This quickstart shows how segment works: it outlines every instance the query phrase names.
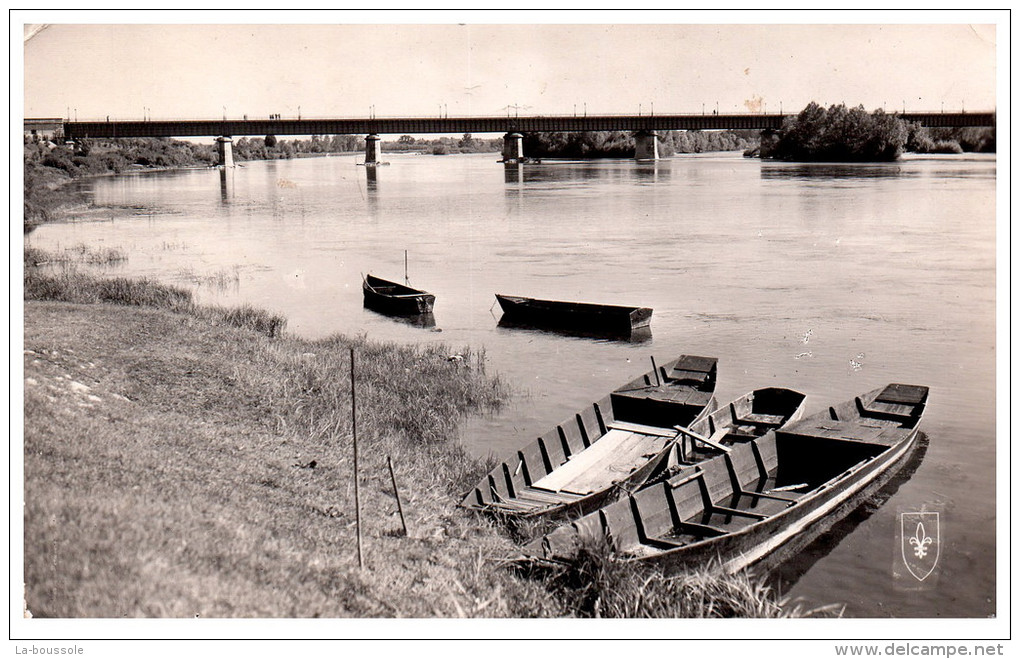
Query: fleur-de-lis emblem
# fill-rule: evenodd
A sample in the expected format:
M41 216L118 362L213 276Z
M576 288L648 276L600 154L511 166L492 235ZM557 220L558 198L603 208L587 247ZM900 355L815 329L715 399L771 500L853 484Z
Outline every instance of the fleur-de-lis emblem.
M918 522L914 536L909 539L909 544L913 547L914 554L919 558L924 558L928 551L927 546L933 543L933 539L926 534L923 523Z
M906 512L900 514L900 531L902 558L907 571L919 581L923 581L932 574L939 559L941 540L939 512L930 512Z

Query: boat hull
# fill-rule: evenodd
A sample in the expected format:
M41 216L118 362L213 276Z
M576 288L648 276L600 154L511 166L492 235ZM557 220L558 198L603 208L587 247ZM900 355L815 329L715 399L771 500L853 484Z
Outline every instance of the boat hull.
M400 316L411 316L432 313L436 297L430 293L368 275L363 282L364 306L384 314Z
M515 325L576 331L591 334L603 333L613 336L626 335L635 330L649 327L653 310L645 307L632 307L546 300L497 294L496 297L503 312L504 327Z

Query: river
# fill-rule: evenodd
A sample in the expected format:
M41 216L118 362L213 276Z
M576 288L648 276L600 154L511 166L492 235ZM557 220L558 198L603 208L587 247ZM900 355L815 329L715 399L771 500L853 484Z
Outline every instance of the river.
M927 385L932 389L922 426L928 445L909 474L808 549L779 574L784 594L809 606L844 603L846 617L986 617L995 615L996 510L995 159L989 156L910 157L895 163L848 165L766 163L730 154L683 156L648 164L629 161L551 162L504 169L496 154L445 157L385 154L390 165L367 171L351 156L246 163L232 170L188 170L94 178L81 184L110 218L42 226L26 238L34 246L55 251L82 245L117 249L129 257L107 271L192 287L201 302L230 305L246 302L286 315L290 333L314 338L340 332L399 342L443 342L454 353L466 346L486 349L488 369L505 377L518 393L509 407L493 417L471 419L460 438L475 454L505 455L650 366L684 353L719 357L718 399L724 403L756 387L785 386L808 394L808 414L893 381ZM651 336L638 341L609 341L497 326L494 293L653 307ZM411 283L436 294L435 327L414 327L362 308L362 273L402 281L406 249ZM922 510L940 513L938 564L925 582L902 573L897 513Z

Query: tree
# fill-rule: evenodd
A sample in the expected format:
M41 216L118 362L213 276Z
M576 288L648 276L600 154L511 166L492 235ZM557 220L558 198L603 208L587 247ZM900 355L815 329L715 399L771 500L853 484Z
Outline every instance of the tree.
M879 109L869 115L862 106L848 108L843 104L831 106L827 111L816 103L811 103L795 117L785 120L780 136L776 142L762 145L761 157L797 161L886 161L898 158L908 140L910 133L908 123Z

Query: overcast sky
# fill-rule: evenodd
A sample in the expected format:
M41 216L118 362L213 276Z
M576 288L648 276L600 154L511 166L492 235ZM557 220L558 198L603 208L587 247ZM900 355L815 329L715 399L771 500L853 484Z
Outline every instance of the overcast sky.
M862 104L869 110L991 110L996 108L996 26L987 24L905 25L728 25L638 24L492 25L500 14L486 14L480 23L364 25L243 25L120 24L119 15L99 14L106 24L83 24L91 15L74 14L79 23L24 25L24 116L33 117L75 115L80 119L130 119L172 117L268 116L365 116L373 106L376 116L499 115L515 104L521 114L617 113L657 112L724 112L801 110L808 102ZM565 14L559 20L589 20L590 14ZM685 14L666 12L663 17L683 21ZM236 24L253 18L238 14ZM167 18L160 14L129 18ZM328 17L343 20L343 11Z

